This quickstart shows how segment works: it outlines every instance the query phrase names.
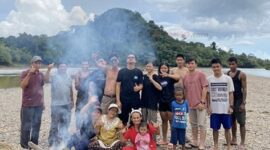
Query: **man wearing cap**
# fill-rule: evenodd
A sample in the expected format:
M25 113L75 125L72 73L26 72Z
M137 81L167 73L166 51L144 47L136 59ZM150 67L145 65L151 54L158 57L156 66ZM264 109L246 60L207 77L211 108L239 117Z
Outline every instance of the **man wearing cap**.
M23 72L22 73L20 77L20 85L22 89L22 97L21 118L21 132L20 143L22 148L24 148L29 149L28 142L31 141L35 144L38 145L39 132L40 130L42 112L45 107L44 106L44 99L43 86L46 79L49 75L50 71L52 68L53 64L50 64L47 71L45 76L38 70L41 68L41 64L42 60L40 56L34 56L31 61L31 65L29 69Z

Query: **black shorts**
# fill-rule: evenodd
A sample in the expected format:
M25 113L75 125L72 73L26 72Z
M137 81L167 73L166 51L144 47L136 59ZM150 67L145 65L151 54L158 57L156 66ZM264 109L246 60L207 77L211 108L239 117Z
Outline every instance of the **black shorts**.
M171 111L169 112L173 111L171 109L171 102L159 102L159 111L163 112L167 111Z

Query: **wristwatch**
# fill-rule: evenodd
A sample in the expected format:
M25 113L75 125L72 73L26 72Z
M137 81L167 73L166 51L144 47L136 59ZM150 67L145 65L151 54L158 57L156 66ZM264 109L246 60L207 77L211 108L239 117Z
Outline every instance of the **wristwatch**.
M205 102L203 101L201 101L201 104L205 104Z
M234 106L232 105L230 105L230 108L234 109Z

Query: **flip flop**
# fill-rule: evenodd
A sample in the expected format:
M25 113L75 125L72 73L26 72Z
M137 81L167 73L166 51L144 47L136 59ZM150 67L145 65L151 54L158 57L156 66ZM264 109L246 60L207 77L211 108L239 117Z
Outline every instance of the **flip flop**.
M190 145L192 148L197 148L199 147L193 144L191 142Z
M192 149L192 145L190 143L186 143L185 146L186 149Z

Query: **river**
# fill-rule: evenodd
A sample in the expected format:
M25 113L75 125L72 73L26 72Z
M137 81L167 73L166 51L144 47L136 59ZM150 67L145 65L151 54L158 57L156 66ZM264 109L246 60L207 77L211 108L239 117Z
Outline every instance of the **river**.
M0 69L0 88L9 88L18 87L19 85L19 74L25 69ZM255 76L264 77L270 78L270 70L262 69L255 69L243 68L239 68L240 70L244 72L248 75L251 75ZM68 71L69 74L74 75L74 73L79 69L77 68L69 68ZM201 70L210 70L210 68L204 68ZM228 69L229 68L224 68L224 71L227 71ZM40 70L43 72L44 72L47 70L45 69ZM56 70L54 68L54 70L52 72Z

